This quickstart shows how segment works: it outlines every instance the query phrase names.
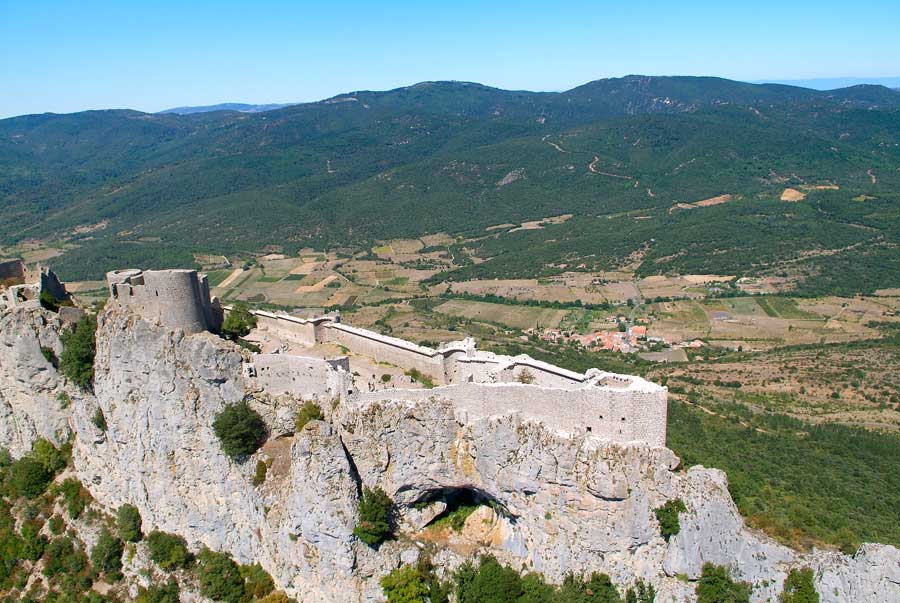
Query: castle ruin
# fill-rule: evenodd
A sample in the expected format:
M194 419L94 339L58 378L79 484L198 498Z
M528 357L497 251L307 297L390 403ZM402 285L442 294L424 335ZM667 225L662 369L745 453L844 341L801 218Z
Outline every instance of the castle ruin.
M436 386L431 389L385 389L361 392L355 384L347 357L314 358L286 353L255 353L243 368L250 388L324 402L337 400L346 405L368 405L382 400L412 404L437 398L451 402L462 422L509 413L519 413L523 420L539 421L552 428L571 435L589 435L616 442L638 442L655 446L666 446L667 389L639 377L591 369L581 374L523 355L511 356L478 350L474 340L466 339L432 348L342 323L339 314L306 319L254 309L258 331L304 348L338 347L351 356L363 357L427 377ZM107 273L111 301L131 309L145 319L191 334L220 329L223 309L210 297L207 279L192 270L125 270Z
M38 266L32 273L22 259L0 260L0 305L11 308L36 306L40 304L42 294L46 294L57 302L70 302L70 296L64 285L53 271L48 268Z
M106 275L111 302L130 307L142 317L170 328L178 328L189 334L207 331L218 332L222 323L222 312L217 298L211 298L207 277L189 269L161 270L148 270L129 269L110 272Z

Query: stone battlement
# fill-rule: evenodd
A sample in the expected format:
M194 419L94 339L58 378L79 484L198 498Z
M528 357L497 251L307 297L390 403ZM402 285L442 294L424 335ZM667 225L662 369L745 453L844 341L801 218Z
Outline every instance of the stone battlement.
M277 359L259 356L253 374L280 391L288 391L294 383L329 384L325 391L313 393L325 395L337 392L346 403L360 405L390 401L410 404L433 398L450 401L463 421L520 411L524 420L537 420L552 428L571 434L589 434L617 442L640 442L656 446L666 446L667 389L637 376L623 375L592 368L582 374L522 355L514 357L478 350L474 340L466 339L432 348L341 323L339 315L306 319L263 311L251 311L257 318L259 328L279 338L306 346L331 343L345 347L349 352L392 364L405 370L416 369L440 386L433 389L392 389L364 393L334 385L333 368L321 361ZM294 375L290 366L302 364L303 379ZM274 362L279 365L277 370L261 368ZM306 375L311 371L323 372L318 378Z
M135 269L108 272L106 276L110 295L110 302L130 307L144 318L171 328L178 328L190 333L219 330L222 322L222 311L216 298L211 298L206 275L198 275L197 271L184 269L143 271Z

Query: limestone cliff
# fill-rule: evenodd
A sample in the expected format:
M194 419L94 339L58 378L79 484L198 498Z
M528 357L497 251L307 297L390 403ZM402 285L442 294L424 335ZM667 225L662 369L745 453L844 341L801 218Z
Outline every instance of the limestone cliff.
M28 451L36 438L43 437L57 444L68 438L72 400L84 397L77 388L67 387L64 380L53 366L53 362L60 356L62 349L59 337L61 322L55 314L38 309L17 308L0 313L0 445L17 457Z
M69 422L75 434L75 464L78 475L98 501L112 508L128 501L140 509L145 525L181 534L191 543L226 550L242 562L259 561L281 587L307 601L381 601L378 577L419 555L418 542L438 542L437 564L448 570L482 549L519 568L525 566L558 581L567 572L603 571L624 587L641 577L657 586L659 602L694 601L694 580L706 560L729 566L735 577L755 584L753 601L775 601L790 567L813 566L823 603L900 600L900 551L890 546L865 545L854 558L831 552L801 555L745 527L729 495L723 472L697 467L684 471L675 455L666 448L611 444L591 435L569 438L517 414L468 421L442 399L405 400L387 390L379 400L346 397L327 411L329 422L315 421L293 435L284 422L301 400L259 392L242 369L246 358L238 348L209 334L186 335L139 319L127 310L112 309L100 316L97 345L95 396L74 396ZM47 433L42 418L59 405L55 395L65 384L41 354L40 345L59 345L54 318L41 310L0 321L2 401L27 429L8 430L4 419L3 443L22 451L34 433ZM239 465L222 453L211 428L215 416L226 404L247 398L271 425L273 435L260 452ZM359 491L362 486L382 486L399 504L405 537L373 551L353 537ZM441 539L419 529L438 511L449 493L468 492L491 504L469 518L463 535ZM652 510L672 498L682 498L688 509L681 517L682 531L667 543L661 536ZM266 482L257 487L250 482L257 460L270 461ZM90 420L99 405L109 428L101 432Z

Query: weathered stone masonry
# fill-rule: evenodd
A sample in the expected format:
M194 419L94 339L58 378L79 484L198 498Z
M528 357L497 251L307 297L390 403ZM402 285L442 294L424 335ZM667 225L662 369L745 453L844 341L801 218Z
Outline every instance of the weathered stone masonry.
M584 433L619 442L639 441L656 446L666 446L667 389L635 376L623 375L592 369L583 374L567 370L523 355L514 357L479 351L472 339L449 343L435 349L343 324L337 316L306 319L254 310L260 328L282 338L307 346L324 343L333 343L346 347L350 352L393 364L406 370L415 369L432 378L440 387L429 390L386 390L342 396L347 403L361 405L383 400L413 402L435 397L452 402L462 421L519 411L525 419L538 420L553 428L570 434Z
M131 307L144 318L172 328L179 328L189 334L207 331L218 331L222 321L221 309L216 298L211 299L207 278L193 270L169 270L145 271L130 269L106 273L111 301Z
M473 339L448 343L435 349L341 323L339 315L307 319L255 310L259 329L302 346L329 344L344 346L349 352L429 376L440 388L419 390L395 389L360 394L355 388L346 358L322 360L286 354L257 354L244 365L245 377L257 388L275 395L285 394L323 401L337 400L350 405L372 404L380 400L411 403L436 397L452 403L462 421L519 412L524 420L538 420L553 429L569 434L587 434L616 442L640 442L656 446L666 446L667 389L635 376L621 375L594 369L578 373L521 355L514 357L478 350ZM107 273L111 299L134 310L144 318L190 334L209 330L216 331L221 325L221 309L216 299L210 299L207 278L192 270L139 271L127 270Z

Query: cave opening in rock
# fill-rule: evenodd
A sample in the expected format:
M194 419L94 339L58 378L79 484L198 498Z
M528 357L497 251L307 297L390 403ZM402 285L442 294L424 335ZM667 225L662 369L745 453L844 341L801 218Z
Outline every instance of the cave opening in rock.
M476 488L464 487L445 487L427 491L413 505L418 508L426 508L436 502L441 502L445 504L446 508L429 521L425 527L449 527L456 531L461 531L466 519L481 506L491 507L498 515L513 519L507 508L494 497L488 493Z

